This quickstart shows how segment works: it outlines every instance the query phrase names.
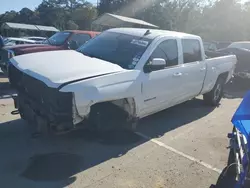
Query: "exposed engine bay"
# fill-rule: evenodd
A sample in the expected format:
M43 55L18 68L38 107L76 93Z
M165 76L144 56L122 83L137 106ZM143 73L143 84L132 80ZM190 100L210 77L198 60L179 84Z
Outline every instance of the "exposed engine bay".
M135 115L136 113L134 100L128 99L117 100L95 104L89 107L89 113L84 117L79 116L74 99L74 94L70 92L60 92L58 88L51 88L41 81L34 78L20 71L10 63L9 68L9 79L11 84L17 91L18 96L13 96L15 107L18 111L21 117L35 127L37 132L46 132L51 131L54 133L61 133L71 131L78 127L86 126L90 125L90 127L100 130L118 128L128 126L127 122L136 122ZM107 125L104 127L98 127L99 118L106 119ZM104 108L106 108L106 112L101 114L98 112ZM116 117L112 122L108 121L112 115ZM124 123L124 124L120 126L122 118Z
M42 82L18 70L17 68L10 64L9 69L9 79L12 86L17 90L18 96L14 97L15 105L19 112L22 118L28 121L28 122L37 124L39 126L49 126L50 129L56 131L65 130L65 128L71 129L74 127L73 116L73 94L69 92L69 93L60 92L55 88L51 88L47 86Z

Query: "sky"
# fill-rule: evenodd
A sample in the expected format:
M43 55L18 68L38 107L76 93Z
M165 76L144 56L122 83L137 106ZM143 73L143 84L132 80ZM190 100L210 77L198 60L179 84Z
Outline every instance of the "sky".
M43 1L41 0L0 0L0 14L5 12L7 11L16 10L14 11L19 11L23 8L26 7L32 10L33 10ZM96 3L98 1L96 0L87 0L92 3Z

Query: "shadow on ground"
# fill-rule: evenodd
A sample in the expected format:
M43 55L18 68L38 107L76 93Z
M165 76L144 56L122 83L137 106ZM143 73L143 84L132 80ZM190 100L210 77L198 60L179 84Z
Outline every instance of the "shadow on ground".
M32 187L61 188L73 183L76 179L75 175L88 169L98 165L113 158L122 156L132 149L148 141L133 133L129 132L116 132L102 133L80 130L65 135L50 137L45 137L37 139L33 139L29 130L28 125L21 120L17 120L0 124L0 146L1 150L0 171L0 182L3 187ZM203 101L198 99L194 99L183 104L169 109L141 120L138 130L143 132L152 138L159 137L167 132L182 126L188 123L196 120L209 114L214 109L203 105ZM13 161L18 161L18 167L12 168ZM4 169L8 169L7 176Z
M250 90L250 78L249 80L243 79L245 80L242 80L237 79L232 81L227 84L226 85L224 89L224 98L232 99L237 98L243 98L246 93L246 92Z
M193 99L182 104L165 110L154 115L142 119L140 125L138 129L144 133L152 138L155 138L160 137L165 134L165 133L177 128L194 121L203 117L207 115L212 112L215 108L204 105L204 104L203 100L199 99Z
M232 188L239 187L235 185L237 185L236 176L236 170L235 165L231 165L229 168L227 167L224 168L217 181L215 185L214 184L209 187L211 188ZM243 187L248 188L250 187L250 181L248 180L246 180Z

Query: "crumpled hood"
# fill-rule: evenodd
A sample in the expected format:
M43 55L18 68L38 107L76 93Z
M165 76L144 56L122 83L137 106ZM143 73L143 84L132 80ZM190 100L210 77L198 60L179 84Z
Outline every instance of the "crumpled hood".
M61 85L68 82L76 81L81 79L89 78L122 71L126 71L119 66L99 59L89 57L82 54L78 52L71 50L62 50L64 51L59 51L43 52L28 54L20 56L17 56L11 59L11 63L20 70L29 75L37 79L42 81L50 87L57 88Z

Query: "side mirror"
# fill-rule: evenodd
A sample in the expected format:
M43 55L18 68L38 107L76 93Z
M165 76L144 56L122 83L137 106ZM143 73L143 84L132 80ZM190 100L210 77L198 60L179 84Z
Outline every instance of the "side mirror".
M76 41L72 40L73 41L68 42L68 48L72 50L76 50L78 47L78 43Z
M149 72L160 70L165 68L166 66L166 61L164 59L160 58L155 58L151 61L152 62L144 66L144 72L147 73L151 73Z

